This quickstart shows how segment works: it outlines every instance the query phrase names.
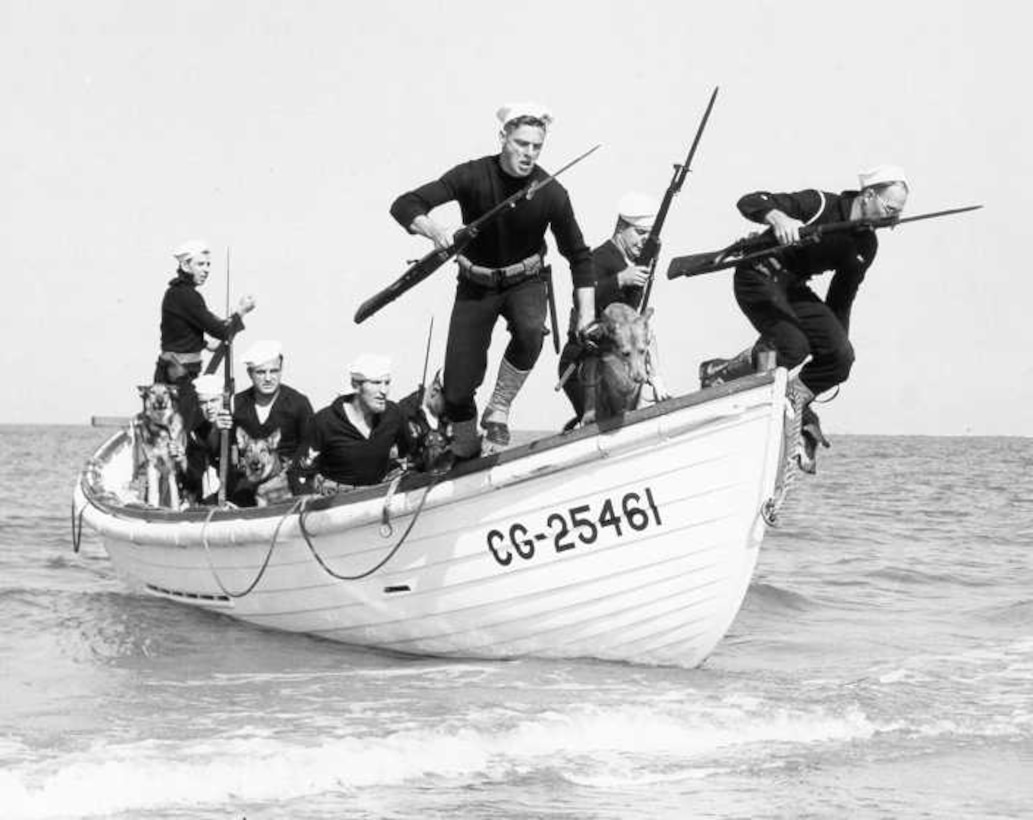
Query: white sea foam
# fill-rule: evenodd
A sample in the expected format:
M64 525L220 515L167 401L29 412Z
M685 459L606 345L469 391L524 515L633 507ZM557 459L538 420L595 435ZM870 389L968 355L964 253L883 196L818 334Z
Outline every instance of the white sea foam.
M292 799L428 777L498 779L540 768L558 769L567 780L599 783L629 781L641 784L700 775L709 755L739 750L746 755L774 744L806 745L869 737L877 730L859 710L836 715L813 711L693 708L655 710L643 705L613 709L579 708L566 712L549 712L493 730L465 727L406 730L383 736L341 736L314 745L288 744L266 734L210 740L200 743L147 742L118 746L109 745L47 762L12 767L0 775L0 802L8 818L83 817L166 808Z

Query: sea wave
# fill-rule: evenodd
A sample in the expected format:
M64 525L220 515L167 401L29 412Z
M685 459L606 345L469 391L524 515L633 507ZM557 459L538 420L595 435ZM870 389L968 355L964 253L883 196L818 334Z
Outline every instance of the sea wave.
M285 742L267 734L179 742L153 740L117 745L109 743L51 760L17 764L0 773L0 802L9 818L91 817L105 814L293 799L427 778L497 782L543 770L574 783L654 782L660 779L698 777L701 769L726 770L730 754L754 762L767 757L773 745L796 750L870 737L879 729L856 707L839 713L818 708L797 710L765 707L760 713L751 705L727 701L722 709L657 710L644 705L615 709L584 708L565 712L552 711L519 720L503 730L459 725L401 731L383 735L341 736L308 745Z

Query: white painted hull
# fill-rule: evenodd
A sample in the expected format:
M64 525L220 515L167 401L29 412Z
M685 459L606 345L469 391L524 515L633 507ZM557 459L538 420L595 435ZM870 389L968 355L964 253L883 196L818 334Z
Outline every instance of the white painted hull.
M775 494L784 464L785 372L780 370L631 413L618 428L602 431L590 428L551 438L467 465L436 483L402 487L386 502L386 485L311 503L302 515L287 504L262 510L173 512L125 508L107 501L99 488L123 485L129 476L128 449L118 435L99 451L76 487L75 502L84 522L99 533L119 573L152 594L220 612L264 627L306 633L352 644L414 654L473 658L580 657L687 666L699 665L724 634L742 603L766 528L761 509ZM386 565L356 581L333 577L362 575L387 558ZM381 528L386 503L391 527Z

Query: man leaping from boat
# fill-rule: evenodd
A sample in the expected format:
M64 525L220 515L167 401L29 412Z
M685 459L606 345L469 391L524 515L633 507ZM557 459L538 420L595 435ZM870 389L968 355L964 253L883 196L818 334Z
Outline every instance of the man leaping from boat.
M444 370L445 413L453 425L453 452L457 458L472 458L481 450L474 393L484 380L492 331L500 315L509 323L510 340L500 365L496 386L482 416L486 449L492 452L509 444L509 408L541 353L547 314L547 291L543 274L546 227L551 229L560 253L568 260L576 292L578 330L588 326L594 317L592 260L564 187L555 181L488 226L458 255L459 277L449 330ZM546 173L536 164L553 117L538 104L512 104L498 110L500 152L458 165L439 178L398 197L391 207L392 216L407 230L430 239L439 249L452 243L453 233L427 215L434 207L457 200L466 225L533 180L546 178Z
M812 356L801 372L797 388L803 395L802 437L804 448L799 464L806 472L814 472L817 445L829 446L811 404L815 396L847 380L855 357L849 337L851 310L856 294L877 253L878 243L874 229L862 227L853 232L823 234L818 241L786 249L778 254L738 265L734 275L734 293L741 310L761 335L760 344L774 348L778 365L791 369ZM742 197L736 206L748 220L768 225L781 246L798 243L803 226L900 215L909 195L909 184L901 168L884 164L859 175L860 191L845 191L839 194L810 189L792 193L753 192ZM824 301L807 284L811 277L830 270L834 273ZM732 372L727 368L719 374L724 381L753 370L749 355L738 362L744 373Z

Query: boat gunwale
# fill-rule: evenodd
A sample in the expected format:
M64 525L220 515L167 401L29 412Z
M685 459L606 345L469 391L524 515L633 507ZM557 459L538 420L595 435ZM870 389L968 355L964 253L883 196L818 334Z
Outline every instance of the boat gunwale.
M748 375L727 383L699 390L627 413L621 416L568 431L558 432L500 452L463 462L442 476L426 473L413 473L404 475L395 491L399 494L481 472L586 439L649 421L684 409L758 388L774 382L778 371L772 370ZM95 507L101 512L121 518L157 523L208 523L283 517L289 514L300 498L307 498L306 512L322 511L384 497L389 481L326 497L302 496L264 507L225 509L213 507L199 507L183 510L162 509L144 505L134 506L112 503L107 496L98 492L87 479L91 464L108 462L112 452L121 445L127 433L123 430L111 437L96 451L80 474L78 483L86 503Z

